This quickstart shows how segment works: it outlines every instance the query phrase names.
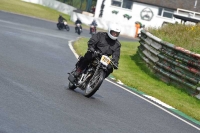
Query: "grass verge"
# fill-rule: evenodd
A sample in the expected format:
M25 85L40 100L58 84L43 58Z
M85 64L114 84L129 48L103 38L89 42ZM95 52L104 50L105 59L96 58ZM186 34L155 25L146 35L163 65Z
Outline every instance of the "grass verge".
M70 20L70 16L59 12L55 10L51 9L47 7L35 4L24 2L20 0L0 0L0 10L11 12L15 13L22 14L30 16L32 16L40 18L57 22L57 21L59 14L61 14L68 20ZM72 22L68 22L71 23L72 25Z
M121 50L121 54L119 64L119 69L115 71L114 71L112 75L116 78L120 80L125 84L136 89L154 97L155 97L181 111L189 116L190 116L196 119L196 120L200 120L200 100L187 94L184 90L176 88L172 86L166 84L158 79L153 75L151 73L147 67L146 67L145 63L140 57L137 53L137 48L140 44L137 42L121 42L122 45ZM76 50L79 55L84 55L87 49L87 43L88 39L86 38L82 38L77 41L76 41L74 45L74 49Z
M164 41L174 44L176 46L178 46L194 52L196 53L200 53L200 38L199 36L200 24L196 25L192 25L174 24L168 24L168 25L158 28L148 28L149 32L150 32L155 36L162 39Z

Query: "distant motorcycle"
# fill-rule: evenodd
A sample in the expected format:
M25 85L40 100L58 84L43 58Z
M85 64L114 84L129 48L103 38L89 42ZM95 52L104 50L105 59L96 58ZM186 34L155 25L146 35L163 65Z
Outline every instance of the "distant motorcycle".
M77 32L79 36L80 35L82 31L81 24L79 23L77 24L76 25L76 34Z
M90 26L91 30L91 34L93 35L96 34L96 27L93 25Z
M98 90L105 78L108 65L111 64L112 67L117 67L107 55L102 55L104 54L99 53L97 57L88 65L78 77L75 77L74 74L82 57L79 57L79 61L76 63L76 67L71 71L73 72L68 73L69 75L68 79L69 81L68 89L74 90L75 89L78 87L85 92L84 95L84 96L89 98L90 97L95 94L97 90Z
M65 21L62 23L57 23L57 27L59 30L66 29L68 32L70 29L67 22Z

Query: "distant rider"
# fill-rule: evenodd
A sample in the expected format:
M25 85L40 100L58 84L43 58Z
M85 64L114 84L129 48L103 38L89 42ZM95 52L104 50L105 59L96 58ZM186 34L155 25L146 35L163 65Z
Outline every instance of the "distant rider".
M96 29L97 25L96 20L93 20L90 27L90 34L92 34L92 27L91 27L93 24L95 32L96 32Z
M63 17L61 16L63 15L59 15L58 22L59 27L60 25L64 25L64 19L67 23L67 20Z
M77 28L77 24L80 24L80 28L82 29L81 23L82 24L81 20L78 18L77 19L75 22L75 31L76 33L78 26Z

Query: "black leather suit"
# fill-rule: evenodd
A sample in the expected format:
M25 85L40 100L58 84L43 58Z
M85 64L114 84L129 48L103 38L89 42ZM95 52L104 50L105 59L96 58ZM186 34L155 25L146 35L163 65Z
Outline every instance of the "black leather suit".
M117 40L112 40L108 35L106 32L98 32L98 33L92 36L88 42L88 50L90 50L92 49L96 51L100 51L103 54L110 56L112 55L113 61L114 62L116 66L118 66L118 62L120 57L120 51L121 45L119 41ZM95 54L93 52L87 51L82 59L81 59L78 67L83 70L84 69L85 69L90 62L95 56ZM113 68L112 67L108 67L108 69L106 77L111 73L113 72Z

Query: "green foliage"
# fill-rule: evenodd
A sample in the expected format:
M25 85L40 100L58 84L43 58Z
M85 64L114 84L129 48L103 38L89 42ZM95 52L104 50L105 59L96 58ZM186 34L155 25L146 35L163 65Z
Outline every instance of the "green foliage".
M86 10L87 2L89 0L57 0L64 3L65 3L74 7L81 10ZM97 0L92 0L92 6L96 6Z
M192 25L174 24L168 24L164 26L159 28L148 28L148 31L154 35L158 37L164 41L171 43L175 45L197 53L200 53L200 38L199 33L200 29L200 25Z

